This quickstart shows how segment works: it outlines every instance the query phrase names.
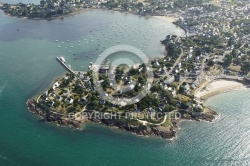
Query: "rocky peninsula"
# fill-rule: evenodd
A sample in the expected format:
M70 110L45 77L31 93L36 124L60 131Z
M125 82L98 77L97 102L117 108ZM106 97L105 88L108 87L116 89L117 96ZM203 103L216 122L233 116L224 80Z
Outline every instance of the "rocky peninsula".
M250 11L249 2L243 0L226 2L221 1L219 5L209 1L203 0L198 2L177 0L172 3L168 2L163 2L159 4L153 2L127 2L123 3L111 0L104 3L96 1L91 2L87 1L49 1L42 0L40 5L26 4L2 4L1 8L7 14L19 17L26 17L32 19L47 19L56 18L76 12L85 8L95 8L124 11L142 15L171 16L177 25L183 28L186 32L186 36L179 37L175 35L167 35L160 43L167 49L164 57L156 59L150 62L153 68L153 73L154 81L150 88L151 93L147 94L144 98L135 104L127 106L117 106L105 100L95 91L91 68L88 72L71 72L56 81L53 87L34 98L30 99L27 103L29 110L42 117L47 121L55 122L61 126L71 126L80 128L82 122L87 120L130 131L140 135L149 135L154 134L168 139L175 137L176 130L179 122L183 119L200 121L201 120L212 121L215 117L218 114L202 104L209 96L236 88L234 86L226 88L225 87L211 88L208 85L215 85L214 82L218 80L236 81L249 86L250 80L250 66L249 13ZM120 67L116 69L116 81L120 85L133 86L129 92L123 93L115 91L108 80L107 75L102 71L110 70L110 67L106 65L100 73L100 82L105 92L118 98L133 96L138 94L147 81L146 64L141 64L136 67L126 68ZM89 115L98 114L111 115L116 114L115 118L109 118L109 119L90 116ZM177 113L182 116L175 117ZM88 116L80 116L83 114Z
M151 93L147 94L142 100L132 105L121 106L110 103L104 100L101 95L98 94L94 86L92 75L93 70L91 69L87 72L75 72L71 69L71 73L68 73L61 78L57 79L53 86L44 92L31 99L27 103L28 109L33 113L39 116L47 122L53 122L60 126L67 126L81 129L81 124L87 121L104 124L110 127L114 127L134 133L138 135L149 136L154 134L165 139L170 139L175 137L178 124L182 120L207 121L211 122L217 115L217 113L206 107L200 102L195 100L192 96L185 96L175 90L174 84L163 83L156 77L154 83L150 89ZM132 82L137 82L135 86L129 93L117 94L109 82L106 74L100 70L100 80L106 92L110 95L114 95L121 98L130 95L134 95L141 90L143 84L146 84L146 64L141 64L140 66L128 68L117 67L115 72L117 75L116 80L119 84L128 85L132 84ZM60 57L59 62L66 65L62 57ZM154 71L158 71L156 67L153 67ZM105 68L105 70L110 70L110 68ZM150 63L154 64L155 60Z

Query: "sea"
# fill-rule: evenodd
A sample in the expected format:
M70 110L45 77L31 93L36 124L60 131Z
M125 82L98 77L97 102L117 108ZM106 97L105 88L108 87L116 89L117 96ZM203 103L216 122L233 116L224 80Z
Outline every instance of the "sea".
M0 11L0 166L41 166L46 165L77 166L164 166L168 165L183 166L219 165L223 166L238 165L250 165L250 89L235 91L221 94L208 99L205 104L218 112L221 116L213 122L181 122L176 138L172 140L166 140L153 136L148 138L140 137L130 133L114 129L110 129L104 126L88 123L84 125L81 131L70 128L60 128L52 124L46 123L27 111L26 102L31 97L44 91L52 82L54 78L67 72L56 60L56 56L62 56L66 59L66 63L71 65L74 70L86 71L90 62L94 62L100 53L106 49L118 44L128 44L138 48L151 58L159 57L164 54L164 49L160 42L169 34L184 35L184 31L169 22L153 18L146 18L124 13L100 10L89 10L80 14L50 21L19 19L6 16ZM23 0L22 3L38 3L39 1ZM4 0L2 1L15 3L22 0Z

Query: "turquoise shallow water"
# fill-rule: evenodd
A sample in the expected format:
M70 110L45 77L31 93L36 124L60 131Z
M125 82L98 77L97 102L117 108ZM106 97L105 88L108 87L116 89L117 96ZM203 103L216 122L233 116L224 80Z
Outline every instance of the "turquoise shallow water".
M162 48L159 42L168 33L182 34L181 30L172 25L156 19L146 19L136 16L95 10L61 20L47 21L32 21L12 18L0 15L0 125L0 166L8 165L81 165L100 166L133 165L137 166L144 165L156 166L169 165L250 165L250 138L249 134L250 128L249 120L250 110L250 90L236 91L219 95L209 99L206 104L210 106L221 114L221 118L212 123L200 122L183 122L178 133L178 138L172 141L166 141L155 137L147 138L138 137L129 133L109 129L105 127L86 123L84 131L77 131L73 129L59 128L42 122L27 111L25 103L29 98L45 89L50 83L52 79L65 71L54 58L62 54L75 70L82 70L86 69L90 61L93 61L104 46L108 47L114 45L119 40L121 44L131 44L137 47L146 44L145 51L152 58L162 53ZM98 37L102 47L97 51ZM130 38L134 39L138 42L130 42ZM74 52L79 59L74 60ZM113 35L113 40L107 39ZM56 38L61 42L55 43ZM69 44L65 40L70 40ZM62 47L57 48L58 44Z

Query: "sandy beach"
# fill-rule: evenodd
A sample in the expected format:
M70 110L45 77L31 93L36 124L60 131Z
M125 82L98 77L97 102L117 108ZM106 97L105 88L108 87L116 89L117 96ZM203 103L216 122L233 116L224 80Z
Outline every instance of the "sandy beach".
M231 91L229 90L243 89L247 87L243 84L239 82L234 81L222 80L217 80L208 84L202 89L195 94L195 97L199 98L203 100L209 99L208 98L221 93Z
M163 20L169 22L174 22L178 20L178 18L171 16L152 16L155 18Z

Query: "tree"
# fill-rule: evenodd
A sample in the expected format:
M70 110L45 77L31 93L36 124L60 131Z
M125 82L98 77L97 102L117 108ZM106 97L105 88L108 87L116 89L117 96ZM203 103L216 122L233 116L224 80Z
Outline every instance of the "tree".
M247 60L248 56L247 58L247 55L243 55L242 57L241 55L241 60L243 61Z
M137 5L137 7L143 7L143 3L141 2L140 1Z
M72 107L67 108L67 113L70 113L75 112L76 109L75 108L71 106Z
M195 51L195 56L200 56L201 54L201 48L199 46Z
M232 55L228 55L228 53L225 57L224 61L224 65L227 66L228 66L232 63L232 59L233 59Z
M237 55L237 50L235 49L233 49L232 52L233 57L235 58Z
M189 107L190 106L185 103L181 103L181 107L179 108L184 109L188 109Z
M93 100L90 104L90 106L94 107L98 106L98 101L97 100Z
M129 72L131 75L136 75L140 74L139 70L137 69L131 68Z
M138 82L144 85L145 84L146 84L147 79L145 77L141 76L138 77Z
M79 101L79 97L76 97L73 102L73 106L76 107L78 106Z
M228 46L232 46L234 43L233 37L232 39L231 37L228 41Z
M48 92L49 95L51 93L55 90L51 87Z
M180 86L180 87L178 92L182 94L183 94L185 90L184 87Z
M128 10L128 6L129 7L127 3L123 3L125 4L122 4L122 7L125 9L123 10Z
M239 65L240 65L242 61L241 60L240 58L235 58L233 61L234 64Z
M207 65L211 67L214 66L214 61L210 59L211 60L209 60Z
M243 72L248 73L250 70L250 62L244 62L241 69Z
M60 102L59 101L55 101L53 106L56 108L60 105Z
M156 84L154 85L153 86L151 89L152 92L159 92L161 89L160 85Z

